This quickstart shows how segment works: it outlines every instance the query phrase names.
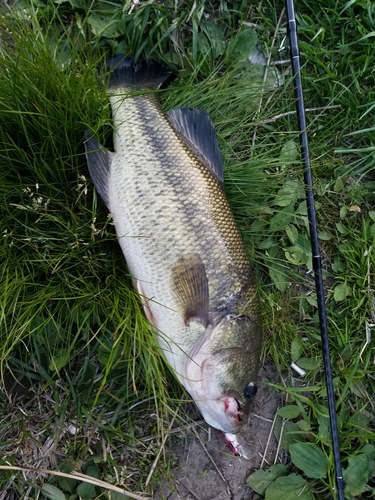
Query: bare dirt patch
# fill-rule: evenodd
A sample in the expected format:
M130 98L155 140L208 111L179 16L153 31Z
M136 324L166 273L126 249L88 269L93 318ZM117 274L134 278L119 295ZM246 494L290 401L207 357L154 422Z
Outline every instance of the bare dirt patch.
M155 500L215 500L249 500L253 498L253 491L246 485L246 480L253 470L273 463L276 454L277 442L271 430L275 412L280 403L280 394L266 382L279 382L279 376L273 364L267 364L260 371L258 392L255 398L247 429L241 441L250 460L245 460L235 456L226 442L223 433L209 427L201 420L196 424L190 424L187 429L176 428L174 433L168 438L165 447L165 455L169 463L177 464L170 469L168 464L163 470L169 470L165 478L159 484L160 474L155 481ZM55 414L54 390L40 385L32 388L28 385L17 384L8 375L3 389L7 395L7 409L0 420L1 455L4 460L15 465L39 467L53 470L57 464L71 456L73 440L78 443L87 443L98 457L102 453L100 445L103 441L95 426L85 425L73 436L69 430L73 422L67 414L63 423ZM137 489L137 484L133 484L128 463L133 455L126 452L120 455L113 449L113 456L118 466L123 467L127 474L126 489ZM12 480L3 482L0 488L0 500L21 498L12 484ZM41 486L49 477L42 473L30 472L23 474L24 481L30 481ZM195 405L191 404L191 416L200 419ZM157 444L153 444L153 453L158 450ZM34 489L31 485L28 490L30 495ZM78 462L74 465L81 472L80 466ZM164 460L161 454L159 463Z
M263 461L263 466L274 463L277 447L277 440L271 431L273 419L277 408L280 404L280 396L275 389L265 384L266 381L279 382L279 376L273 365L265 365L260 372L259 387L249 421L249 426L246 432L246 451L250 460L245 460L233 455L225 441L222 433L212 428L208 433L208 426L203 426L194 432L187 433L183 438L171 438L169 445L169 453L177 460L177 465L171 469L171 477L165 478L155 496L155 500L249 500L253 498L253 491L246 485L246 480L253 470L259 468Z

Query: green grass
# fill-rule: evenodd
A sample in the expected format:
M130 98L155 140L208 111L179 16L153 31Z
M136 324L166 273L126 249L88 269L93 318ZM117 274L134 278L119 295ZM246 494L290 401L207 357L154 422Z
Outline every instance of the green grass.
M161 460L149 486L145 480L174 415L182 426L197 416L180 403L186 396L165 365L131 283L111 222L89 179L82 143L84 130L89 126L102 141L111 144L110 105L99 83L96 67L106 54L126 53L138 58L155 57L182 67L179 77L160 97L165 110L184 105L206 108L215 123L223 156L227 193L257 273L265 321L264 358L270 354L281 372L287 372L292 361L308 372L297 384L290 375L286 377L288 404L278 416L287 418L288 438L281 436L282 446L291 453L291 468L306 485L304 498L331 498L334 478L314 285L310 275L311 255L295 114L292 79L284 64L285 84L275 89L272 70L263 83L263 67L243 63L258 41L273 62L289 57L277 51L285 32L285 22L276 29L284 3L198 2L131 3L36 0L18 3L18 15L6 10L0 15L0 222L1 226L0 335L0 369L7 388L0 396L0 446L3 464L40 466L28 449L32 441L42 457L46 438L52 435L60 470L79 470L134 490L151 492L169 463ZM322 6L321 2L296 2L306 108L318 108L307 115L325 278L331 351L347 498L373 494L374 453L374 342L365 338L375 325L374 280L375 197L373 112L375 104L373 80L374 4L331 1ZM28 479L2 471L0 489L18 499L27 486L31 498L38 494ZM14 380L27 394L24 414L19 412L11 396ZM314 446L318 463L314 477L302 457L305 444ZM73 499L79 485L54 479L53 484ZM125 448L128 477L121 476L121 462ZM56 464L50 457L41 464L53 470ZM34 423L41 412L45 415L42 425ZM90 499L100 494L99 488L87 494ZM152 434L156 441L141 441Z

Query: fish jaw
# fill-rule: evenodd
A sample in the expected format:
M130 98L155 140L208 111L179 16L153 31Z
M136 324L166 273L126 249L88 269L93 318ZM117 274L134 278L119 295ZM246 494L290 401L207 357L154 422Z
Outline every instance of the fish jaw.
M223 390L220 384L215 384L215 382L205 371L205 361L200 367L197 362L190 361L190 367L188 374L194 377L194 382L191 378L188 380L184 379L182 382L195 401L204 419L209 425L226 433L230 433L234 434L240 431L244 422L247 421L248 413L248 404L242 405L240 402L241 396L233 390L229 391ZM192 366L194 363L194 375L192 372ZM200 372L200 380L197 379Z
M222 389L221 385L212 380L211 371L212 364L211 355L204 352L204 346L202 346L198 352L194 353L194 357L190 356L186 358L180 372L182 376L180 380L194 400L206 422L213 427L228 433L235 433L240 430L242 421L244 417L244 413L235 395L227 393ZM224 352L224 356L220 356L220 352L219 357L226 357ZM218 359L218 354L214 358ZM207 372L207 365L209 368Z
M182 370L183 377L182 382L195 401L204 418L208 424L226 433L236 434L242 430L243 426L247 423L252 397L256 391L256 382L260 353L261 331L259 325L246 316L238 316L228 315L217 322L215 326L208 326L205 334L187 358Z
M244 415L244 413L235 397L231 396L227 396L217 399L195 400L196 403L205 421L214 428L221 430L225 433L235 434L239 432L242 426Z

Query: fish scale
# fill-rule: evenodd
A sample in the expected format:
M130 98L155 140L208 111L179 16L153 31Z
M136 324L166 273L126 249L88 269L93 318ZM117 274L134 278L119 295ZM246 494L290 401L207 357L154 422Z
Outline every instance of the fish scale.
M242 423L250 405L244 395L246 386L256 379L261 347L260 311L255 284L247 254L223 189L221 160L213 125L204 111L184 108L165 114L161 111L157 95L148 91L161 83L163 79L160 68L146 63L135 65L126 58L112 74L109 87L114 127L114 153L109 153L90 136L85 143L90 174L113 217L117 234L135 287L140 294L147 318L154 326L161 347L176 376L191 394L208 423L227 432L235 432ZM134 91L145 91L143 95L133 95Z
M133 278L146 282L160 283L160 273L168 274L173 263L181 254L191 251L200 253L206 264L206 271L217 285L223 281L222 275L226 276L230 267L233 281L235 272L242 281L242 275L248 276L250 272L248 260L242 241L222 189L213 177L185 147L155 103L155 96L142 98L111 97L111 105L116 111L113 117L116 132L114 144L116 157L112 165L113 184L110 209L120 234L126 235L120 243L124 250ZM150 119L158 130L157 138L150 136ZM160 255L159 261L152 260L147 270L145 264L149 256ZM167 240L154 233L155 227L162 227ZM127 240L134 237L143 238L141 246ZM165 290L162 286L161 294L153 295L158 302L165 297ZM135 246L134 253L145 252L145 256L134 258L131 246ZM220 297L220 287L214 285L213 290L218 290L219 297L211 296L212 303ZM144 198L143 211L139 211L139 196ZM121 219L116 214L125 215L126 220ZM123 164L126 164L126 176L123 171ZM143 112L147 117L147 123L142 117ZM155 152L162 156L160 162Z

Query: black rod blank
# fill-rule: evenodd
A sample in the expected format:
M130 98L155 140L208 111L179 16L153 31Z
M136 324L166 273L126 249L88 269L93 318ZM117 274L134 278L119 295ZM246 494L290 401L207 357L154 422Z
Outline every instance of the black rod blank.
M322 348L325 372L331 431L333 450L336 472L337 493L339 500L344 500L344 484L342 474L338 429L337 424L329 345L327 321L322 274L321 258L318 237L317 225L313 190L312 185L312 175L310 161L303 94L298 43L296 22L295 17L293 0L286 0L287 21L290 46L290 54L295 87L296 107L300 137L301 150L304 169L304 177L312 254L312 259L318 306Z

